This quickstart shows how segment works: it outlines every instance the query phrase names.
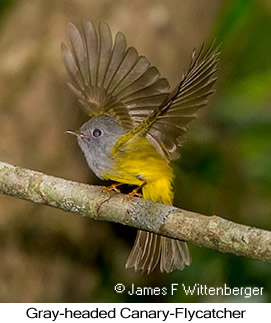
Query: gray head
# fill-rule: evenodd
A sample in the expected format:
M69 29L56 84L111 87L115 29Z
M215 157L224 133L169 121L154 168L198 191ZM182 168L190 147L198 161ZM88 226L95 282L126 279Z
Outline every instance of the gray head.
M105 172L110 172L114 167L114 162L112 158L112 149L120 137L124 132L124 130L118 123L115 117L107 115L103 115L92 117L90 120L83 124L79 131L75 132L69 131L67 132L77 136L77 140L80 147L84 154L86 159L89 166L96 175L97 176L102 179Z

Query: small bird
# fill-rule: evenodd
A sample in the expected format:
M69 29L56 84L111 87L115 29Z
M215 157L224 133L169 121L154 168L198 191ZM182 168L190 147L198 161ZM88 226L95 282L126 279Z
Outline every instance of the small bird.
M207 97L214 92L215 75L220 52L212 45L206 49L203 45L198 53L194 50L188 70L184 72L178 85L171 91L167 80L161 77L157 67L151 66L146 56L140 56L135 48L127 46L125 36L120 31L113 38L108 24L100 23L97 29L90 21L83 21L81 31L73 24L67 25L71 46L70 50L63 42L61 46L64 63L71 82L69 86L90 118L78 131L67 131L76 136L78 143L85 156L88 165L100 179L110 180L115 183L106 189L119 191L117 186L123 184L133 185L137 187L127 196L140 195L141 188L143 198L171 205L173 201L173 184L174 174L169 162L180 157L178 148L183 145L188 124L197 117L198 110L207 104ZM159 264L161 272L168 273L176 269L182 270L192 262L186 242L161 236L139 229L135 242L126 264L126 268L134 267L135 270L149 273Z

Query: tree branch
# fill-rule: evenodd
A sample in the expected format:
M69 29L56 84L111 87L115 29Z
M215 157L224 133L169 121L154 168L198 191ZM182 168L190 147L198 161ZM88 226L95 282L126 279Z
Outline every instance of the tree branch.
M116 222L181 240L185 240L199 246L215 249L224 252L231 253L265 261L271 262L271 232L235 223L216 216L207 216L154 202L138 198L125 199L123 194L112 192L103 193L101 187L82 184L46 175L35 171L13 166L6 163L0 162L0 193L9 195L41 204L47 205L94 219Z

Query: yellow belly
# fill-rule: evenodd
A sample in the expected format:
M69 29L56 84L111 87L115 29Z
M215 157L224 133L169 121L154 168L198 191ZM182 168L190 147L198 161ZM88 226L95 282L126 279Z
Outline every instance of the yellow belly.
M174 177L173 172L167 161L162 158L156 150L145 137L140 137L130 142L120 151L115 151L114 154L115 169L109 173L105 174L105 178L121 183L133 185L140 185L145 182L148 184L143 188L143 198L167 204L172 204L173 198L172 182Z
M153 146L143 137L136 137L128 141L115 146L112 153L112 157L114 161L115 167L105 175L106 178L117 182L139 186L145 182L148 184L142 188L143 194L143 198L170 205L172 205L173 199L173 195L172 184L174 175L172 170L167 161L163 159ZM140 230L139 229L135 243L126 263L126 268L134 267L136 271L140 270L143 272L151 272L159 262L161 272L170 272L176 269L183 269L185 265L190 265L189 253L185 242L180 241L156 235L156 234Z

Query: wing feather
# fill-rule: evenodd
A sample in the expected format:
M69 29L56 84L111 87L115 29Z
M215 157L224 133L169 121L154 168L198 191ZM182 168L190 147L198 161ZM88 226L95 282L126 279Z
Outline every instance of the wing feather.
M214 85L217 79L214 75L217 70L217 66L219 54L218 49L212 44L205 52L203 45L198 54L194 50L189 69L183 76L181 81L171 93L167 97L160 106L155 109L149 116L138 125L138 132L145 132L148 139L155 143L157 149L164 152L164 157L169 160L179 158L178 147L182 146L185 141L185 134L191 121L197 118L197 112L208 103L207 97L214 92Z
M167 80L160 77L159 71L154 67L152 67L146 57L139 55L135 48L131 47L127 47L126 39L122 33L118 32L113 40L110 29L107 24L100 23L97 30L90 21L83 21L81 32L74 24L69 24L68 30L71 46L70 50L64 43L61 48L64 61L70 80L69 86L78 99L83 108L90 116L108 113L115 115L120 124L126 129L132 129L136 124L133 119L133 114L137 109L146 111L145 116L151 113L156 107L160 105L167 95L167 91L169 87Z
M160 74L156 67L151 66L147 58L139 55L135 48L127 46L125 36L119 31L113 40L109 26L100 22L98 31L90 21L83 21L82 31L72 24L68 26L71 50L63 43L61 47L65 66L70 79L69 86L78 99L83 108L90 116L109 113L115 115L120 124L126 129L137 135L146 135L147 139L153 144L161 155L168 160L176 159L179 155L178 148L185 142L185 134L191 121L197 118L198 111L208 103L207 97L214 92L214 85L216 81L215 73L217 69L218 51L212 44L206 51L203 45L198 52L193 51L191 61L187 72L183 74L181 82L168 94L169 84L165 78L161 78Z
M71 52L68 48L63 42L61 45L62 54L65 66L68 74L75 88L79 90L84 91L84 85L81 76L80 72L76 63L74 57Z
M109 87L108 88L108 92L114 94L114 90L117 94L118 87L123 81L133 68L136 63L138 58L138 54L135 48L131 47L129 48L128 48L123 59L116 72Z
M99 26L99 33L100 37L103 41L99 41L99 52L98 59L97 84L96 84L98 88L102 88L104 83L105 78L108 68L110 61L110 60L112 53L112 37L111 32L108 26L109 25L103 24L105 23L100 23Z
M70 23L68 26L69 33L70 39L71 44L74 55L74 58L79 71L84 84L88 84L89 82L88 74L87 69L87 58L84 47L82 38L76 27L72 24Z
M111 60L108 67L104 83L104 88L108 89L113 78L125 54L126 49L127 47L126 40L124 36L120 31L116 35L114 45L112 52Z
M98 38L97 33L92 23L88 21L84 20L83 23L83 32L82 34L84 38L85 47L87 47L85 49L87 53L88 63L88 71L90 79L90 85L92 86L96 86L97 84L97 78L98 56Z

